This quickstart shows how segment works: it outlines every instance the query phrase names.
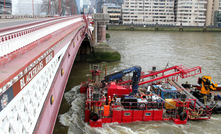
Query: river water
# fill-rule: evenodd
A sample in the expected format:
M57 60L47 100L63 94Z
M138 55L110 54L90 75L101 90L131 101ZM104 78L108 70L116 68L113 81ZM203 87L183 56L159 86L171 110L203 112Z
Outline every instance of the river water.
M110 45L118 50L122 57L121 62L105 63L100 63L99 67L107 67L108 73L110 73L124 69L136 65L142 66L142 71L146 72L151 70L152 66L156 66L157 70L164 69L168 62L170 66L179 65L183 65L189 68L197 66L202 66L202 74L190 78L180 79L179 83L188 81L190 83L196 84L198 76L207 75L212 76L216 82L221 82L221 33L193 32L168 32L152 31L148 32L134 31L108 31L112 37L109 40ZM88 77L90 78L90 71L89 73L90 63L75 63L72 70L64 97L69 106L62 104L60 111L66 111L59 114L56 124L60 124L55 127L54 133L85 134L140 134L185 134L189 133L200 134L209 134L207 133L216 134L221 133L221 115L213 115L210 120L200 121L189 121L184 125L176 125L171 121L164 121L140 122L124 124L106 124L101 128L92 128L86 123L84 123L84 95L79 94L79 86L81 81L87 81Z

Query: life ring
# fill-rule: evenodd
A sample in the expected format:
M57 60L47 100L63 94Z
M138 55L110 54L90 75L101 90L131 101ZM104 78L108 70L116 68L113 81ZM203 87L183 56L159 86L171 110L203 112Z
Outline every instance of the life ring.
M140 103L139 105L138 103L138 108L141 110L145 110L146 108L146 104L144 103Z
M153 103L148 103L146 104L148 109L152 109L153 107Z
M182 121L186 120L187 116L187 113L186 112L182 112L180 115L180 120Z
M221 106L217 106L219 107L215 107L214 112L217 114L221 114Z
M134 27L131 27L130 30L133 31L134 31Z
M99 118L99 117L97 113L91 113L90 115L90 119L93 121L97 121Z

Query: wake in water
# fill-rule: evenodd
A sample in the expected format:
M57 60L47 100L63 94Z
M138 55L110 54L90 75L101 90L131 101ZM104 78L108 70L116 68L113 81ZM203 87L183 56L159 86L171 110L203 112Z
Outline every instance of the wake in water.
M84 116L85 100L86 98L84 94L80 94L80 86L74 86L70 91L65 93L64 96L65 98L71 106L70 110L66 113L59 116L61 124L62 124L69 127L68 134L162 134L160 133L167 134L188 134L192 133L203 134L209 134L207 133L218 134L221 130L219 126L221 123L221 116L217 115L213 116L210 120L200 121L188 121L187 124L183 125L176 125L171 121L161 121L139 122L123 124L113 123L107 124L103 124L103 128L93 128L88 125L89 124L84 122ZM206 130L204 127L205 123L207 128Z
M120 124L114 123L108 124L104 124L102 128L93 128L88 125L88 123L84 123L84 116L85 100L86 98L84 94L80 94L80 86L74 86L70 91L65 93L64 96L65 98L71 106L70 110L67 113L60 115L60 120L61 124L62 124L69 127L68 133L71 134L113 134L121 134L123 133L128 134L132 134L137 133L128 127L119 125ZM154 131L148 131L151 133Z

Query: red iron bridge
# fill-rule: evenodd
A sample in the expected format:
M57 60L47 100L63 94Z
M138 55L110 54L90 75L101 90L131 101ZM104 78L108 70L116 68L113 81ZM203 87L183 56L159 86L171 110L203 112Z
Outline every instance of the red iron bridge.
M52 133L53 131L62 98L71 69L77 54L82 48L85 48L83 41L89 41L85 44L90 44L87 51L91 52L91 48L95 46L99 42L105 41L106 28L105 23L94 22L94 29L91 23L93 20L91 16L85 15L77 15L73 16L50 18L44 19L30 23L12 26L0 29L0 99L1 103L0 108L0 133L41 133L45 134ZM102 15L98 15L98 17L102 18ZM100 30L102 33L97 34ZM92 36L93 29L94 31Z

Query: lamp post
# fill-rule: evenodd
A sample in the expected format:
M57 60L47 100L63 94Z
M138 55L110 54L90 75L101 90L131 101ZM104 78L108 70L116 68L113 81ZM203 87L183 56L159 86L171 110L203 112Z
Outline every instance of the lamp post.
M68 14L69 16L68 11L68 0L66 0L67 5L66 3L67 16Z
M49 9L48 13L50 16L51 12L51 1L49 0Z
M71 15L75 14L74 13L73 10L74 6L72 1L71 6Z
M5 0L4 1L4 14L6 14L5 4Z
M58 12L60 13L58 13L60 17L61 11L61 1L59 0L59 7Z
M32 0L32 4L33 14L33 19L34 17L34 0Z

